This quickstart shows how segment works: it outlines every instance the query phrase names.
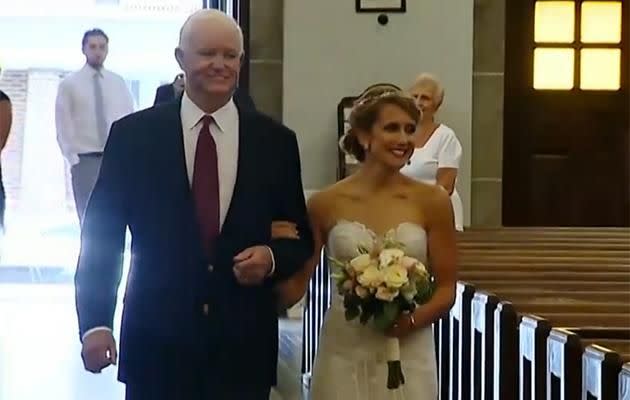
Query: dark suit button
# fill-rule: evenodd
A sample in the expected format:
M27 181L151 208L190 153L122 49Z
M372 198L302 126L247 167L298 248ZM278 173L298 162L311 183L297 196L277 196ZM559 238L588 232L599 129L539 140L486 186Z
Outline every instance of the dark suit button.
M209 264L207 269L209 273L211 273L215 270L214 269L213 265Z
M207 304L203 304L202 308L203 312L204 317L209 315L209 305Z

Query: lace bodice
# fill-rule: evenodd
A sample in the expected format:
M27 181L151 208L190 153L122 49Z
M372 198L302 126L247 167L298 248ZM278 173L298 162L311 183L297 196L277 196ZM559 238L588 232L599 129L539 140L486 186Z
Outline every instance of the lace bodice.
M401 243L405 246L405 251L406 255L416 258L426 264L427 258L427 240L425 230L418 224L406 222L400 224L380 237L375 232L359 222L341 220L332 228L328 236L327 247L328 254L333 257L340 260L349 260L359 255L358 249L361 247L371 250L383 239L383 236L390 237Z

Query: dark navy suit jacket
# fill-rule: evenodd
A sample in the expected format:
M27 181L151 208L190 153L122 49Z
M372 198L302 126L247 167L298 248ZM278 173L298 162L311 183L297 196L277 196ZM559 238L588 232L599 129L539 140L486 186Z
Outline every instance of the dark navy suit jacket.
M81 239L81 250L75 278L80 334L100 325L112 328L117 291L121 278L125 230L128 226L132 235L131 264L124 300L120 346L119 379L124 382L131 380L154 380L172 373L190 373L190 368L201 368L216 379L243 383L244 376L249 384L270 385L275 384L278 341L277 304L273 289L274 284L294 274L313 253L313 241L308 222L302 185L298 147L294 132L257 111L239 110L239 135L238 172L230 207L211 258L203 252L186 168L180 114L180 99L129 115L114 123L105 149L100 173L86 210ZM239 285L233 274L233 257L244 249L256 245L269 245L275 255L276 268L274 275L261 286L247 287ZM302 237L298 240L271 240L272 220L288 220L296 222ZM209 313L205 316L203 310L206 305Z

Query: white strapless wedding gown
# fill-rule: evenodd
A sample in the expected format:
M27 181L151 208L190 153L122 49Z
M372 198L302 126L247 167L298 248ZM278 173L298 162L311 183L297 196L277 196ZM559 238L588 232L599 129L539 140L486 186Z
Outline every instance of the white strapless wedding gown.
M373 328L371 322L363 326L358 320L346 321L344 315L343 298L334 292L331 307L327 312L321 333L311 384L311 400L437 400L437 372L432 327L418 329L400 341L401 362L406 383L397 390L387 390L387 365L384 359L385 336ZM327 243L327 254L341 260L348 260L358 255L357 249L360 245L371 249L379 238L374 232L357 222L341 221L330 231ZM407 255L415 257L426 264L427 258L427 244L426 233L420 225L409 223L403 223L389 232L405 246Z

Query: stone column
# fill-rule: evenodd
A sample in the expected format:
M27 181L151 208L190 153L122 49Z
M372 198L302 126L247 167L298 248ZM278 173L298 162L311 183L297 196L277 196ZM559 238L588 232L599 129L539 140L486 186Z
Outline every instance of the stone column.
M471 226L501 226L503 142L503 98L505 22L505 0L474 0L474 43L473 66L473 105L472 150Z
M257 107L263 112L279 120L282 118L283 50L283 16L284 0L256 0L250 2L250 93Z

